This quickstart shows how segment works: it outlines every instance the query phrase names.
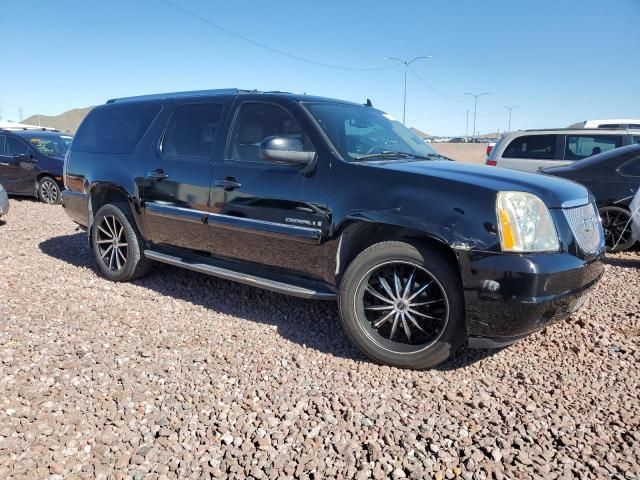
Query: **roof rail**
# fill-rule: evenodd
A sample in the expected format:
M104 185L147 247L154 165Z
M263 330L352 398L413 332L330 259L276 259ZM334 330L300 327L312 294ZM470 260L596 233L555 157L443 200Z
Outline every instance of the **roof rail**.
M229 95L233 95L238 93L248 91L235 88L229 88L227 89L221 89L203 90L193 91L175 92L155 94L136 96L110 99L105 103L109 104L132 101L157 100L171 98L179 98L199 96Z
M60 132L60 130L53 128L49 127L33 126L14 126L16 127L8 126L0 127L0 130L7 131L31 131L35 130L39 131Z

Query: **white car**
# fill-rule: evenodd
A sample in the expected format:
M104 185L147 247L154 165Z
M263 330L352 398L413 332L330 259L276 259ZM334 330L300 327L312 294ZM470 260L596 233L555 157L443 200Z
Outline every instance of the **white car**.
M640 130L602 129L576 129L525 130L506 133L492 149L486 160L486 165L508 168L525 171L536 172L541 168L566 165L590 156L623 146L640 142Z
M600 120L588 120L583 122L582 128L589 129L595 128L610 129L640 129L640 119L602 119Z

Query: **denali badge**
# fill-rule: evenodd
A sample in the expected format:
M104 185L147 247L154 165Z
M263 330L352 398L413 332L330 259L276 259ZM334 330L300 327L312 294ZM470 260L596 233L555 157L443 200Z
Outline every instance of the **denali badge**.
M284 220L288 223L293 223L302 225L313 226L318 226L318 227L322 225L321 221L312 221L304 219L292 218L288 217Z
M585 218L583 220L585 231L586 232L591 232L594 228L594 222L593 218Z

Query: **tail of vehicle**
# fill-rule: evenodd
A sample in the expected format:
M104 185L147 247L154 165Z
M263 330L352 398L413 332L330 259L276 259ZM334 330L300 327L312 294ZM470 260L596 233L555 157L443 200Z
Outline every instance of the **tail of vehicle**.
M497 162L496 161L491 159L491 154L496 144L496 142L492 142L487 144L486 151L486 165L491 166L496 166Z

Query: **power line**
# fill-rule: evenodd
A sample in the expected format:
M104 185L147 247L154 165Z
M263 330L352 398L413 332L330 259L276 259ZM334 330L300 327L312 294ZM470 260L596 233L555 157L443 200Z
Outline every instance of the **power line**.
M340 70L361 71L383 70L393 68L395 68L395 65L382 66L376 67L352 67L329 64L308 59L286 52L251 39L245 36L221 26L203 17L184 8L169 0L161 0L162 2L199 21L218 30L251 44L271 52L299 61L318 66Z
M458 100L448 96L440 92L433 87L425 80L419 75L413 67L409 66L409 68L414 75L431 91L437 95L449 101L458 103L463 101L465 100Z

